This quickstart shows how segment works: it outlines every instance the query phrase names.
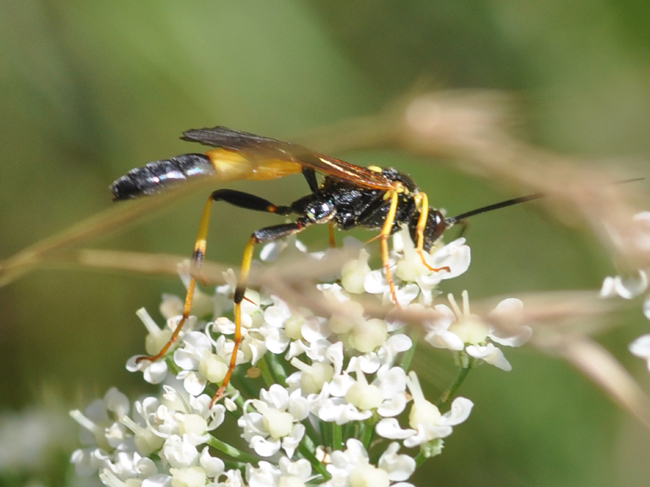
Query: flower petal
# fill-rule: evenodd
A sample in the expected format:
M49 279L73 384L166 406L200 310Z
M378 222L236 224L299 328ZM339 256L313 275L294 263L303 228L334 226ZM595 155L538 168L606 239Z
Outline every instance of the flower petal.
M463 397L457 397L452 403L451 410L443 415L440 422L450 426L454 426L466 421L470 414L474 405L472 401Z
M505 357L502 351L489 342L486 346L470 345L466 348L467 353L474 358L480 359L497 367L505 371L512 371L512 366Z
M388 478L393 481L399 481L408 479L415 471L417 465L415 460L410 456L403 454L397 454L400 447L399 443L393 441L379 459L378 467L384 470L388 473Z
M616 276L614 279L614 289L618 295L625 299L632 299L640 295L648 289L648 279L646 273L642 270L638 270L637 272L628 276Z
M647 334L640 337L635 340L629 345L629 349L632 354L636 356L647 360L650 359L650 334Z
M254 436L251 440L249 445L259 456L264 457L269 457L274 455L280 450L281 446L281 440L268 440L260 436Z
M396 418L387 418L379 421L375 428L376 433L384 438L402 440L414 436L417 432L413 429L403 429L401 428Z

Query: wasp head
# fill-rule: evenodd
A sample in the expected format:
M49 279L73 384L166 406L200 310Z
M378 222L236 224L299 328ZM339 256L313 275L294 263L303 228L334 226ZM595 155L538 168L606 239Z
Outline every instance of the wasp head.
M427 220L423 233L424 242L423 247L425 251L429 251L440 237L441 237L447 228L445 221L445 217L438 211L432 208L429 208ZM420 216L420 212L415 212L412 216L409 222L409 229L410 235L414 243L418 242L417 227L418 221Z

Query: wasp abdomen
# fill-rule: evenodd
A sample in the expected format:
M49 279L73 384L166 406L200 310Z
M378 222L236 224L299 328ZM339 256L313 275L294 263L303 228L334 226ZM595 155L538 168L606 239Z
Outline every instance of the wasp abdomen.
M154 161L140 168L133 169L118 179L110 186L114 200L130 199L162 192L179 183L195 177L214 175L216 171L210 159L205 154L184 154L165 160Z

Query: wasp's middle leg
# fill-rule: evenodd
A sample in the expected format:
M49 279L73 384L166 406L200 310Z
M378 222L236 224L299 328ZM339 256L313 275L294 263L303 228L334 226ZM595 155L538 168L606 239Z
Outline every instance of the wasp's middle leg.
M230 381L232 375L236 367L237 356L242 340L242 330L241 305L245 295L247 282L252 262L254 250L256 244L269 242L302 232L307 227L315 222L310 218L305 216L298 219L296 222L272 226L261 229L253 233L245 250L241 268L241 272L237 287L235 291L234 299L235 309L235 331L234 344L228 371L222 383L212 401L211 406L215 404L223 395Z
M313 224L327 223L333 219L336 213L334 205L329 201L315 198L310 200L302 199L292 204L292 211L302 215L295 222L272 226L261 229L253 233L245 250L241 268L241 273L234 297L235 311L235 339L229 369L220 387L214 397L211 404L214 405L223 395L230 381L233 372L236 366L237 353L242 340L241 319L241 304L244 298L254 250L256 244L273 241L302 232L306 228Z

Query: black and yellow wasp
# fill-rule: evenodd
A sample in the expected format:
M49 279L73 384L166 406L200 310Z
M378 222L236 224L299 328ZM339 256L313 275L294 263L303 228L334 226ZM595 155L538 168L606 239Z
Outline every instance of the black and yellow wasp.
M201 177L212 177L219 182L243 179L268 180L302 172L311 193L285 207L251 194L228 189L220 189L213 192L205 205L192 259L192 277L187 291L182 319L169 341L156 356L139 358L154 361L163 357L178 337L183 325L190 315L199 270L205 255L212 202L221 201L243 208L286 216L296 215L295 221L266 227L253 233L245 250L238 285L234 294L236 328L232 356L228 372L213 401L222 396L235 368L237 353L242 340L241 323L241 306L256 244L275 240L301 232L311 225L329 223L332 243L334 229L346 230L359 227L379 231L382 260L393 301L398 304L389 262L388 237L406 224L424 265L432 271L439 272L449 268L434 269L426 262L424 252L428 251L447 229L469 216L540 197L536 195L513 199L446 219L441 212L429 206L428 199L409 176L393 168L362 167L315 152L298 145L218 126L213 128L194 129L184 132L182 139L216 147L204 154L190 153L154 162L132 170L111 184L114 200L124 200L162 192L181 182ZM325 176L319 184L316 173L321 173Z

